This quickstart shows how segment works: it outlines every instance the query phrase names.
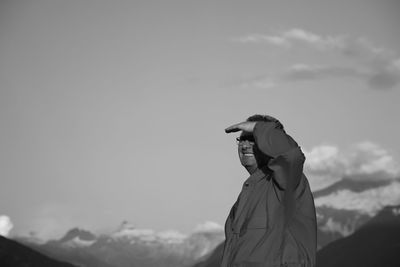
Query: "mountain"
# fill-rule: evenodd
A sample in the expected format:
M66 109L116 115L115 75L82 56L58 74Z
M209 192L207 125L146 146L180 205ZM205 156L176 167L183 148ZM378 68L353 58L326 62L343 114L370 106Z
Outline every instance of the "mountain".
M194 267L219 267L221 264L222 255L223 253L224 243L220 243L214 251L205 257L204 257L203 261L200 262L193 266Z
M371 267L375 266L396 267L400 266L400 206L390 206L385 208L376 216L350 236L334 242L328 245L317 253L317 267L351 267L356 266Z
M83 242L89 242L87 243L94 242L96 238L96 236L95 235L88 231L77 228L73 228L65 234L65 236L60 239L59 242L62 243L66 243L70 242L74 240L79 240Z
M348 236L370 219L372 218L368 215L356 210L349 210L337 209L325 206L316 207L317 217L317 223L318 227L317 232L317 248L320 249L335 240Z
M355 192L361 192L366 190L375 188L388 185L392 182L389 180L367 180L357 179L354 177L344 177L344 178L329 186L320 190L313 192L314 198L319 198L317 197L325 196L330 194L335 193L341 190L349 190Z
M75 228L67 232L63 237L58 240L53 240L43 244L26 243L45 254L80 266L91 267L129 267L133 266L144 267L184 267L193 265L213 250L223 240L224 236L223 229L215 224L211 223L189 235L184 235L175 231L169 231L157 233L149 229L139 229L127 222L123 222L114 233L97 236L85 230Z
M395 205L400 204L400 180L382 180L370 181L354 180L347 177L324 189L314 192L314 196L317 214L318 232L318 250L333 241L348 236L373 217L384 207L390 205Z
M400 204L400 178L391 180L381 181L377 177L377 181L346 181L342 180L327 188L314 192L315 206L320 207L324 206L336 209L351 211L356 211L368 215L372 218L374 216L385 206ZM356 183L360 183L360 187L356 187Z
M75 267L71 264L55 260L40 253L17 242L6 238L0 235L0 266L5 267Z

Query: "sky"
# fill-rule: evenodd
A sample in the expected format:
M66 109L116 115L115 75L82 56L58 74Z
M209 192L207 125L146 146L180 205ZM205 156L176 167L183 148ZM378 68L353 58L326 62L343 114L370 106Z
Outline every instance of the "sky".
M115 230L125 219L137 227L162 231L170 229L188 233L205 222L212 221L222 225L248 174L238 161L235 134L226 135L223 129L256 113L272 115L281 121L290 135L299 143L306 155L305 171L315 192L345 176L360 177L354 179L396 179L399 175L400 146L398 116L400 112L400 65L399 2L394 0L282 1L58 1L3 1L0 5L0 211L4 235L33 235L45 238L57 238L75 226L99 232Z

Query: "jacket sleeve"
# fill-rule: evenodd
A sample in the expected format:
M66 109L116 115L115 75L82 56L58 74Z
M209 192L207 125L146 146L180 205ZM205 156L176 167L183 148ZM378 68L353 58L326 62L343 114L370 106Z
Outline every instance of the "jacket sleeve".
M254 129L253 133L257 147L264 154L271 157L268 166L274 173L274 180L275 182L281 190L286 190L293 191L299 183L303 172L303 166L305 159L304 155L298 145L284 130L279 128L275 122L257 122Z

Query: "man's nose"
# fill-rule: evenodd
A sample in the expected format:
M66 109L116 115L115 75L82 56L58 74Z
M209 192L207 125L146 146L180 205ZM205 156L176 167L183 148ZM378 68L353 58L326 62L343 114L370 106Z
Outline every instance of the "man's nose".
M254 145L254 141L248 140L243 140L242 142L246 144L253 145Z
M248 141L242 141L244 142L240 142L242 143L240 144L242 148L247 148L245 149L249 148L252 148L254 144L252 142Z

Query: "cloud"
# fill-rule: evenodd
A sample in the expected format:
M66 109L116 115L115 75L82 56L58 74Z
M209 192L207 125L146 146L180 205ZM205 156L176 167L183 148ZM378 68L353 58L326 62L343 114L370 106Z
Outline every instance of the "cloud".
M323 145L315 147L308 151L304 150L306 157L304 171L309 178L311 186L314 190L320 189L341 179L366 180L392 180L399 179L400 173L400 167L398 161L386 150L371 142L363 142L353 146L346 150L340 151L338 147L331 145Z
M0 235L3 236L7 237L12 229L13 228L13 224L8 216L4 215L0 215Z
M375 89L389 89L394 87L400 83L400 68L395 68L389 65L382 68L377 69L373 72L369 73L371 74L367 76L367 79L369 86Z
M351 38L348 36L323 36L301 29L296 28L274 35L253 34L235 39L235 41L242 43L262 43L287 49L296 48L302 45L314 50L333 53L341 55L343 62L339 65L334 66L330 65L323 65L317 66L304 63L300 64L294 64L287 69L273 76L258 77L251 81L246 82L244 85L264 88L269 88L287 82L291 82L305 80L319 80L329 78L335 78L350 77L365 82L370 88L377 89L390 89L400 84L400 58L396 57L394 52L382 47L377 47L365 38ZM350 67L347 61L350 61Z
M323 37L308 31L301 29L296 28L275 35L252 34L234 39L236 41L242 43L266 43L287 48L293 47L296 43L300 43L312 46L321 50L341 48L344 44L344 37L340 36L331 36Z
M352 68L348 67L321 66L317 65L312 66L304 64L296 64L292 66L281 76L281 80L284 81L310 80L314 80L322 78L337 77L353 77L361 78L364 74Z
M395 181L388 185L363 191L364 192L353 192L349 190L342 190L336 193L321 197L315 198L315 205L318 207L325 206L343 210L357 210L363 213L368 215L373 216L384 207L390 205L398 205L400 202L400 182Z
M194 232L218 232L223 231L224 227L219 224L215 222L210 221L206 221L205 223L197 225L195 228Z
M287 48L291 46L290 42L289 42L282 37L278 36L270 36L259 34L252 34L247 36L236 38L233 40L242 43L261 43L263 42L279 46L287 47Z
M304 167L304 172L309 179L310 185L313 190L317 190L325 187L341 179L343 175L342 171L344 166L338 148L334 146L328 145L323 145L321 146L315 147L308 151L303 149L306 159Z
M381 179L388 179L399 178L400 170L398 162L394 158L389 152L375 144L371 142L364 142L356 145L351 153L347 155L346 164L345 175L350 176L363 176L375 179L379 179L375 177L378 173L380 178Z
M160 239L166 240L171 243L177 243L181 242L188 237L186 236L188 235L183 234L178 231L174 230L166 230L168 231L164 231L160 232L157 234Z
M400 83L400 68L396 69L393 67L388 66L384 68L377 68L374 70L364 70L351 67L330 66L299 64L294 64L285 71L275 76L258 77L242 83L242 87L247 87L252 86L252 87L268 89L284 83L300 81L310 81L334 78L349 78L366 82L370 88L377 89L389 89L394 87Z
M274 80L275 79L270 76L265 76L267 77L259 77L250 79L246 81L242 81L241 83L241 87L244 88L252 87L266 89L273 88L277 86L278 85L278 81Z
M375 67L375 69L365 70L349 67L327 66L311 66L304 64L297 64L290 67L287 71L282 74L278 80L282 82L290 82L302 80L318 80L328 78L353 78L365 81L371 88L378 89L389 89L394 87L400 83L400 68L395 68L392 66Z

